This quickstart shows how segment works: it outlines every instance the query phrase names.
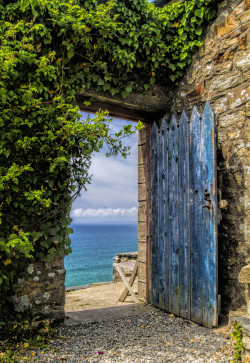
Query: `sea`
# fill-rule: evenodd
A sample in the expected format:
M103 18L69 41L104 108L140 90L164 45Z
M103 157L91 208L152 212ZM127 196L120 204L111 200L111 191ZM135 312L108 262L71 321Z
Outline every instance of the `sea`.
M102 223L96 224L92 223L86 224L70 224L74 232L70 235L71 241L72 253L65 257L66 280L65 283L66 287L72 287L86 285L93 283L112 281L113 275L113 259L117 253L132 252L136 252L138 247L137 236L137 222L126 222L122 223Z

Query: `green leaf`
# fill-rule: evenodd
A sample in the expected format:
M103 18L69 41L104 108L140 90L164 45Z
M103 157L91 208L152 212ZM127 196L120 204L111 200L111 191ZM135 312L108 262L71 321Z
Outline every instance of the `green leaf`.
M103 79L99 78L97 82L98 85L104 85L105 83Z
M195 34L199 35L200 36L202 34L203 30L202 28L198 28L195 32Z
M82 103L86 106L90 106L91 104L91 102L89 101L85 101Z
M195 12L195 16L200 17L198 18L203 18L204 14L204 8L203 7L199 9L196 9Z
M175 65L171 63L167 66L174 72L176 69L176 65Z

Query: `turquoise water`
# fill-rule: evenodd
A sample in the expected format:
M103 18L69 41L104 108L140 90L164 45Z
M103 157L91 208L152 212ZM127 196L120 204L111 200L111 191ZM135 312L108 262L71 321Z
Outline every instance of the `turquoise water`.
M137 223L130 222L119 224L115 223L92 224L72 224L71 227L75 231L71 236L71 244L72 252L69 256L65 257L66 279L66 287L72 287L82 285L86 285L91 283L100 282L111 281L113 272L113 258L117 253L137 251L138 246L137 239Z

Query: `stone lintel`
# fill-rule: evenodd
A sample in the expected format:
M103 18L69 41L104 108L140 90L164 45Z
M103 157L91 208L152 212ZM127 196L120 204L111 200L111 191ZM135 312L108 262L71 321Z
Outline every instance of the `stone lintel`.
M146 122L152 122L161 118L169 110L172 93L168 88L158 86L154 86L145 94L132 93L125 100L118 96L111 96L108 92L98 93L92 90L82 93L77 95L76 99L81 111L94 113L100 110L106 110L109 112L109 116L132 121L136 121L140 120ZM88 106L84 104L85 100L92 103Z

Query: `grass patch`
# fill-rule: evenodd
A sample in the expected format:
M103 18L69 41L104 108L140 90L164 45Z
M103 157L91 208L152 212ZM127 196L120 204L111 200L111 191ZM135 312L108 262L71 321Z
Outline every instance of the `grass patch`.
M31 361L31 357L35 359L36 354L35 350L38 348L42 349L47 347L47 345L50 340L54 335L54 329L48 319L42 321L39 316L34 318L23 318L18 315L16 320L12 322L0 322L0 363L13 363L20 362L20 360ZM27 358L27 350L29 353Z
M243 345L242 338L242 329L240 324L236 321L234 323L232 336L234 340L234 354L233 358L232 363L237 362L241 362L242 360Z

